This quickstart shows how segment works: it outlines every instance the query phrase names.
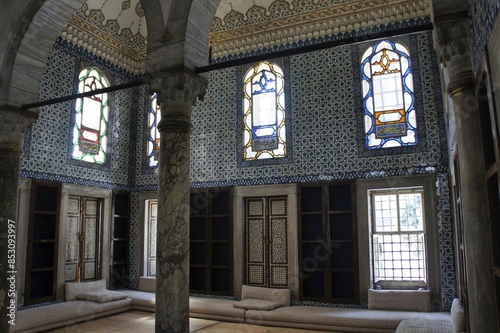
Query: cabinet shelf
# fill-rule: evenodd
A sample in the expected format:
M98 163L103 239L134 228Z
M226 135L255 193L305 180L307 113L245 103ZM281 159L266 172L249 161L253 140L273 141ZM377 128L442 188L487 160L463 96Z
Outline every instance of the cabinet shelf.
M357 242L355 206L355 187L352 181L339 182L302 184L299 189L299 205L298 210L299 222L299 250L300 262L307 263L310 258L314 258L319 254L323 260L315 260L314 272L309 270L307 265L303 265L300 284L300 300L340 303L352 303L358 300Z
M129 285L129 258L130 216L130 192L119 191L117 192L113 192L113 215L111 235L111 272L109 285L114 289L126 289Z
M55 266L58 254L58 235L61 189L60 184L56 183L41 181L34 181L32 187L30 209L30 219L28 229L28 235L25 290L25 304L28 305L56 299L56 292L57 266Z

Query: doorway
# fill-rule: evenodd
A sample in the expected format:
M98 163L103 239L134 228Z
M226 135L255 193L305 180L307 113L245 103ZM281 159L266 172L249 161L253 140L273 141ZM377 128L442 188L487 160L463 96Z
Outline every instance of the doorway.
M245 234L246 284L252 286L273 287L284 288L289 286L288 265L288 218L287 216L288 204L286 196L271 197L264 196L262 197L249 197L245 198Z
M79 282L99 279L99 272L100 268L99 263L101 242L100 241L101 234L102 206L102 199L96 198L76 196L69 196L68 201L68 213L66 221L66 231L67 229L66 241L65 282Z

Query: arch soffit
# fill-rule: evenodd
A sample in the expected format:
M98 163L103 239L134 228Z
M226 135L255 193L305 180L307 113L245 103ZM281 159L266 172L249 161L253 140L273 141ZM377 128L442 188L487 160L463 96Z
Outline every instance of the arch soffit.
M55 41L60 34L63 27L72 15L86 0L70 0L66 1L54 0L46 0L40 7L40 1L32 1L25 12L37 12L31 20L26 17L20 23L21 25L30 22L24 34L17 50L13 52L13 59L11 67L4 70L10 71L10 82L8 90L7 103L12 106L18 107L23 104L35 102L39 99L39 95L40 83L45 65L49 54Z
M145 12L148 31L148 46L147 71L167 70L182 65L194 70L198 66L206 65L208 61L208 36L211 24L220 0L173 0L140 0ZM10 80L6 101L9 105L18 107L24 104L34 102L39 99L40 82L47 59L54 42L73 13L78 10L86 0L47 0L40 6L40 1L31 1L27 12L37 12L32 19L24 20L30 22L16 52L10 52L13 56L12 66L5 66L2 70Z
M220 0L176 0L172 1L164 0L141 0L146 16L148 27L148 52L146 68L146 73L152 73L167 70L184 66L194 71L195 67L206 65L208 61L208 37L213 19L217 10Z

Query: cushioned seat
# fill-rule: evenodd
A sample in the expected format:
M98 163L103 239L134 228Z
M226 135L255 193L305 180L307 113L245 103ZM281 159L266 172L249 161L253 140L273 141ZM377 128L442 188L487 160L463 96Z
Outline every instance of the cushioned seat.
M94 319L100 317L130 310L133 301L129 298L110 302L102 303L90 301L78 300L53 304L20 311L16 312L16 325L11 327L11 333L20 332L26 333L33 332L39 332L63 326L73 325L80 322Z
M142 291L138 290L119 290L129 296L132 300L132 309L151 312L155 312L155 293Z
M101 280L79 283L65 283L65 302L57 303L23 310L16 312L16 324L10 328L12 333L19 332L27 333L34 332L40 332L59 327L72 325L81 322L109 315L131 310L132 306L132 300L122 293L114 291L110 291L106 289L106 280L102 279Z
M434 321L418 319L408 319L401 322L397 329L396 333L449 333L453 332L452 322L448 321L440 321L434 320Z
M324 330L336 330L344 332L395 332L400 322L406 319L418 318L429 320L433 320L450 321L450 313L430 313L402 311L357 309L305 306L293 306L291 307L283 307L268 311L247 310L246 315L246 322L259 325L290 327L298 328Z
M208 319L225 321L236 322L245 322L245 310L240 308L235 308L233 305L235 301L226 299L203 298L199 297L190 297L189 303L190 307L189 311L190 317Z

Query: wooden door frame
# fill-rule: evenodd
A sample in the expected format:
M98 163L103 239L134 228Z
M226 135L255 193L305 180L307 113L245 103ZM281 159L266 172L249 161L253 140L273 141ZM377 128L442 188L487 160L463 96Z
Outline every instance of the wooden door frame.
M110 242L111 232L112 210L112 190L102 189L70 184L62 184L61 206L60 211L61 221L66 221L68 214L68 200L69 196L78 196L96 198L102 199L102 215L100 241L101 256L99 264L101 273L100 278L109 280L110 272ZM65 270L64 270L66 258L66 245L67 229L65 223L61 223L59 230L59 248L58 265L57 290L57 298L63 300L64 296Z
M296 209L292 209L289 207L296 207L297 203L297 184L284 184L280 185L269 185L247 186L235 187L233 193L234 197L233 206L234 222L233 235L234 271L233 269L234 279L234 295L241 295L241 287L245 280L244 270L245 262L245 204L244 197L267 196L271 197L278 196L287 196L288 206L288 227L287 234L288 238L289 258L288 262L289 268L289 284L292 295L292 300L297 300L299 291L298 249L297 213Z

